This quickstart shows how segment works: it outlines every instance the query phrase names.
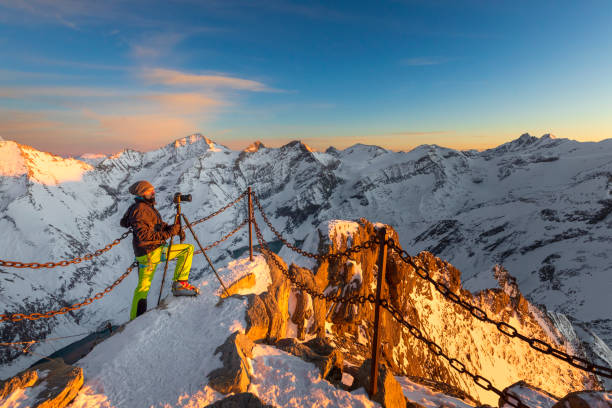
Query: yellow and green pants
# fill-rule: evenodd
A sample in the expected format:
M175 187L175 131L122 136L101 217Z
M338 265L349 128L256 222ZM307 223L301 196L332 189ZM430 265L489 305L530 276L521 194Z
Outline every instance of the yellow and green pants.
M177 258L173 281L182 280L188 280L190 270L194 251L193 245L187 244L173 244L168 252L168 245L164 245L142 256L136 257L139 267L139 274L138 283L134 293L130 316L131 320L146 311L146 300L157 265L161 262L165 262L166 258L173 259Z

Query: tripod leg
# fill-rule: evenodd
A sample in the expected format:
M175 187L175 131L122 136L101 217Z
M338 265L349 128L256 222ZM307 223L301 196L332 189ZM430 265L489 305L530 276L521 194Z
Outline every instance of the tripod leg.
M185 222L186 225L190 231L202 253L205 257L208 263L218 279L226 294L229 298L229 293L221 278L218 274L211 261L204 250L204 249L199 241L188 220L185 215L181 213L182 214L180 214Z
M169 252L173 242L173 237L171 237L166 256L165 264L164 269L160 291L158 299L157 306L159 306L161 299L162 294L164 285L169 262Z
M170 236L170 241L166 255L166 259L165 264L160 291L160 293L158 299L157 306L159 306L165 281L165 279L168 267L170 255L170 251L172 246L173 240L173 236ZM175 223L180 221L180 204L177 204L175 220Z

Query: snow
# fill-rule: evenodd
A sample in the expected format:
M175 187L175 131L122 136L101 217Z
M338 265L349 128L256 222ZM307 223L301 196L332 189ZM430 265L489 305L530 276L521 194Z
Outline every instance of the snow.
M204 281L194 283L200 290L200 295L194 298L182 297L169 297L166 304L159 308L151 310L126 325L124 329L95 347L91 353L77 363L85 371L84 389L77 397L70 407L156 407L171 406L184 407L210 403L223 397L207 386L207 374L221 366L219 355L214 354L215 349L224 342L228 336L236 330L242 330L246 327L245 316L247 299L229 298L219 304L217 294L219 284L213 276L208 275ZM234 263L239 272L224 268L219 270L221 277L225 280L249 271L245 263L239 260ZM259 261L252 263L250 272L261 278L268 273Z
M327 235L330 240L334 242L337 248L341 246L342 239L350 237L358 231L359 225L357 222L342 220L333 219L327 222Z
M328 382L321 379L319 370L314 364L306 362L296 357L270 346L258 345L254 349L254 356L251 363L253 368L252 383L248 391L255 393L265 403L280 407L293 407L297 408L314 406L321 407L380 407L379 403L371 402L362 388L352 393L337 389Z

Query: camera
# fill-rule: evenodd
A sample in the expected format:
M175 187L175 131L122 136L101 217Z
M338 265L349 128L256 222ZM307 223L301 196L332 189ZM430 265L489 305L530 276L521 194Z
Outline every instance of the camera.
M191 194L187 194L175 193L173 201L173 203L177 204L183 202L190 202L192 201L192 197Z

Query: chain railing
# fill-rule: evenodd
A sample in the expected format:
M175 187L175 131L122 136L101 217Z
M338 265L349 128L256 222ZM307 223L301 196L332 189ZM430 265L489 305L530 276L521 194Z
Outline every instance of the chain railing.
M245 191L237 198L223 207L205 217L195 221L191 222L192 227L193 226L199 224L208 220L218 215L232 207L242 200L248 193L248 191ZM182 228L185 230L186 226Z
M15 322L23 320L37 320L43 318L50 318L54 316L63 314L80 309L82 307L90 304L100 299L110 292L125 279L138 264L134 261L127 269L114 283L107 287L104 291L96 293L94 296L90 297L83 301L67 307L63 307L58 310L54 310L44 313L20 314L22 313L6 314L0 314L0 322L8 321Z
M80 257L76 257L70 260L65 260L57 262L51 262L41 263L35 262L27 263L21 262L0 260L0 266L16 268L30 268L34 269L45 268L65 267L72 264L77 264L83 261L88 261L105 253L120 243L124 239L132 233L132 231L128 230L119 237L104 247L93 252Z
M224 236L220 239L214 242L203 248L204 251L207 251L217 246L231 237L241 229L246 226L249 220L247 217L242 223L233 230ZM203 252L200 250L194 252L194 254L200 254Z
M533 349L543 354L550 355L567 363L581 370L612 379L612 369L607 367L595 364L581 357L571 355L539 339L526 336L520 333L516 328L509 324L502 321L492 320L484 310L462 299L450 289L447 285L432 278L429 272L424 268L416 264L408 253L397 245L393 239L387 239L388 246L396 252L402 261L413 268L418 276L432 284L439 293L452 302L458 305L467 311L478 320L494 325L498 331L511 338L517 338L526 343Z
M434 354L445 359L451 367L460 373L470 376L476 385L488 391L494 392L507 403L515 408L530 408L517 398L502 391L495 387L490 380L469 371L462 362L445 354L440 346L423 336L421 330L414 326L404 319L401 313L386 299L382 299L380 305L389 311L394 319L404 326L408 328L410 334L427 345L430 350ZM305 292L315 298L331 301L335 303L358 304L364 304L368 302L376 305L376 298L372 293L367 296L362 295L342 296L335 294L326 294L315 290L304 283L298 281L295 274L282 265L265 242L263 235L255 219L253 223L258 241L265 258L273 263L292 284L301 291Z
M342 257L349 257L354 254L363 251L363 250L372 248L372 245L376 243L375 239L367 241L360 245L346 249L345 251L329 254L317 254L306 251L299 248L295 245L289 242L272 224L264 211L262 206L256 194L253 194L254 201L264 221L277 238L280 241L287 247L293 251L305 257L321 261L326 260L336 260Z

